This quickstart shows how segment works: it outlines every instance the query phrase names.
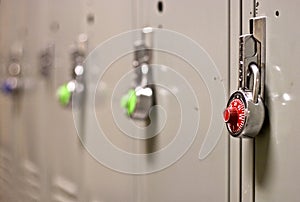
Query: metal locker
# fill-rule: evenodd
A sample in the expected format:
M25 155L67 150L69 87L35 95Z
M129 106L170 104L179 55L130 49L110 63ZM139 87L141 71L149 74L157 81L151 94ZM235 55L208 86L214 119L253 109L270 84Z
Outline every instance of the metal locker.
M266 16L266 39L265 94L265 100L266 111L264 125L258 136L253 139L244 138L240 139L231 138L230 143L236 152L231 154L231 165L239 170L239 172L232 172L235 176L231 175L231 188L238 191L230 194L240 201L297 201L297 192L299 185L296 172L299 166L294 158L298 150L296 146L298 142L297 136L296 125L297 103L298 92L297 87L297 82L298 78L296 61L292 59L298 54L297 41L298 28L287 22L297 17L297 10L298 2L294 1L286 3L275 1L231 1L232 8L238 8L239 12L232 15L231 20L231 55L231 91L236 88L238 76L237 66L238 68L237 59L239 53L237 39L238 35L249 33L248 22L250 18L255 17Z
M230 5L227 0L218 3L189 1L185 2L159 1L119 1L117 7L115 2L86 0L74 1L39 1L29 0L24 2L16 1L0 1L0 25L2 29L0 36L1 79L5 80L7 65L10 61L10 49L19 41L22 52L20 60L22 71L23 91L21 95L7 97L0 95L1 112L0 121L1 167L0 171L1 185L1 201L87 201L91 202L110 201L229 201L229 139L224 131L211 137L207 135L210 128L219 127L222 123L213 119L212 113L216 111L212 103L218 98L221 102L227 95L229 79L229 13ZM133 69L132 65L136 52L129 52L111 63L99 84L95 98L95 106L84 104L79 108L82 118L74 121L74 109L61 106L56 96L57 87L72 79L72 69L76 59L72 58L72 49L79 35L83 33L87 38L87 53L93 54L99 44L104 43L129 30L140 29L147 27L153 27L153 47L164 41L158 37L166 28L168 34L180 36L197 46L209 64L199 67L203 71L209 72L209 68L213 67L215 73L206 77L200 74L186 59L168 52L153 50L153 64L161 65L161 70L168 70L168 77L177 72L183 82L173 86L172 92L158 86L156 94L157 103L163 106L168 117L165 127L157 137L146 140L135 140L131 137L127 137L116 125L112 114L111 103L118 106L121 96L114 97L114 91L119 81ZM129 173L112 169L99 163L80 142L77 133L88 142L91 134L95 133L97 126L92 124L88 112L95 107L95 116L100 120L108 139L118 147L128 152L148 155L164 149L177 138L176 126L180 125L181 106L171 92L183 93L188 86L194 93L199 106L187 106L201 121L195 139L174 162L153 172ZM215 89L210 89L205 79L222 86L220 97L213 97ZM201 149L207 139L212 141L206 154L201 156ZM146 165L150 167L162 160L158 157L149 159ZM153 77L162 80L163 76L153 67ZM134 35L128 42L133 47L139 36ZM93 72L88 59L85 67L87 72ZM156 122L163 122L165 117L158 116ZM74 122L81 126L75 129ZM197 56L197 52L191 52L192 56ZM89 87L84 94L89 95Z
M1 178L1 200L6 201L19 201L22 194L23 173L22 156L22 147L23 145L22 138L24 134L22 129L23 125L22 120L23 112L20 105L24 104L19 95L13 95L11 94L5 95L1 91L1 107L4 113L1 113ZM24 63L23 46L22 42L23 42L27 17L24 3L19 8L17 1L12 1L10 2L2 2L1 13L1 28L7 32L1 32L1 85L10 78L9 69L14 70L13 73L19 74L20 66L23 70ZM15 12L8 12L8 11L15 8ZM18 78L19 82L23 78Z
M201 126L195 142L192 147L179 161L164 169L154 173L133 175L132 173L125 174L101 165L86 152L84 186L88 188L88 201L102 201L118 200L127 201L193 201L204 200L227 201L228 166L227 162L228 150L228 137L223 133L215 149L205 160L199 160L199 152L209 126L211 109L208 91L202 79L195 75L195 71L186 61L167 53L153 51L154 64L161 64L174 69L187 78L196 92L201 108L198 109L203 117ZM108 37L115 35L132 28L137 29L148 27L170 29L185 34L195 40L206 49L217 65L218 69L221 73L220 77L211 77L212 81L227 83L228 69L228 27L227 23L228 11L227 2L223 2L216 7L212 4L205 5L195 2L182 3L178 2L157 2L135 1L130 3L123 2L115 14L116 23L107 25L104 19L110 19L112 15L109 11L113 4L106 2L91 2L90 12L95 14L95 25L88 27L88 35L94 46L105 39L114 40ZM174 138L177 129L171 127L178 124L179 119L169 119L163 132L158 141L153 139L149 141L134 141L123 134L113 121L110 102L117 105L119 101L114 99L113 91L119 80L131 70L133 57L132 53L127 53L112 63L99 82L95 98L95 112L107 139L111 141L115 146L128 152L136 153L151 152L161 149ZM156 94L159 104L163 105L170 117L180 116L180 112L176 110L178 104L167 91L161 90ZM92 124L92 120L88 117L85 121L85 137L87 142L92 141L90 135L97 130L97 126ZM216 13L214 17L209 16L215 26L211 26L205 17L209 15L210 11ZM186 23L198 18L202 20L189 25ZM219 26L225 29L223 33L218 32ZM136 38L132 36L130 43L134 44ZM189 17L184 14L188 11L193 14ZM88 89L87 94L92 93L94 89ZM155 44L155 29L152 36ZM96 9L102 17L98 23L99 18ZM181 8L182 12L178 13L176 8ZM179 19L183 24L177 24ZM103 29L102 24L109 29ZM189 175L184 174L188 169ZM213 32L215 37L210 37ZM150 149L149 144L154 144ZM100 58L100 54L94 54ZM93 71L90 67L87 71ZM86 108L94 107L94 106L86 106ZM155 161L154 158L148 161ZM102 147L102 143L97 146ZM124 164L129 163L124 160ZM91 113L91 109L87 109ZM118 194L114 194L117 190Z
M127 0L125 1L118 1L116 7L116 2L104 1L88 1L84 6L84 15L87 19L86 25L86 31L88 39L89 54L96 50L98 46L107 41L111 40L118 35L129 30L136 28L134 21L135 9L132 1ZM112 115L110 106L113 90L118 81L126 72L132 68L132 55L128 54L115 61L111 61L112 63L108 70L105 74L103 78L99 78L99 83L95 95L95 105L84 105L85 113L83 138L89 141L89 135L97 132L97 125L92 125L87 111L94 108L98 120L108 138L119 147L127 150L132 151L132 144L121 132L115 125ZM82 182L84 187L85 201L90 202L115 201L134 201L135 190L133 186L134 182L133 176L118 172L101 164L89 153L88 149L83 149L83 156L84 159L83 178ZM94 66L86 64L86 73L93 71ZM93 93L87 90L86 94ZM99 144L99 150L101 150L101 144ZM101 60L101 54L98 59ZM87 87L89 83L87 80Z
M297 172L299 165L296 159L297 157L299 139L297 135L297 113L299 109L299 73L297 61L294 59L299 52L299 41L297 37L299 34L299 30L294 21L299 15L297 9L299 2L297 1L282 2L278 1L256 1L255 3L257 16L267 16L267 29L266 33L267 39L266 64L266 86L267 84L266 100L268 108L268 119L266 119L265 127L260 136L255 139L255 163L255 201L259 202L264 201L298 201L299 179Z
M214 120L210 121L213 106L210 104L215 97L210 97L211 90L205 83L205 78L201 78L193 69L192 65L186 59L166 51L160 51L158 50L154 52L154 63L164 65L174 70L187 79L195 92L199 102L200 124L199 129L194 143L184 156L169 167L158 172L136 177L140 184L138 190L140 190L140 195L137 201L226 201L229 199L228 190L228 137L224 130L216 146L207 158L201 160L197 157L202 146L210 124L214 125ZM163 30L168 29L179 33L189 37L201 46L211 57L220 73L220 79L227 88L228 81L228 64L229 46L228 42L229 32L228 26L229 6L227 1L216 2L201 2L193 1L177 2L164 0L166 1L138 1L139 7L138 13L140 21L138 23L139 27L149 26L158 28ZM172 140L176 127L171 127L178 125L178 118L180 115L178 103L174 102L171 92L165 94L162 87L156 95L158 104L162 105L168 115L165 128L157 138L156 143L158 148L162 147ZM227 90L222 95L226 96ZM184 84L178 83L179 87Z
M64 83L72 79L73 63L74 63L72 55L77 47L78 39L79 35L86 32L85 26L84 1L47 1L47 9L48 20L47 25L50 29L49 38L54 44L54 66L52 78L50 78L52 83L51 96L46 100L48 117L45 121L44 127L47 139L48 165L49 172L48 173L48 201L84 201L84 187L82 182L84 173L84 160L82 147L78 139L71 108L61 106L57 97L57 89Z
M8 96L0 95L1 112L0 117L0 157L1 201L86 201L90 202L113 201L243 201L280 201L285 200L296 201L298 164L295 160L287 157L297 153L296 118L292 111L297 112L297 78L296 61L291 59L297 54L297 28L292 26L287 22L297 17L296 10L298 3L294 1L286 3L263 1L243 1L235 0L215 2L194 1L176 2L167 0L147 1L122 1L114 2L90 0L70 1L6 1L0 1L0 26L2 30L0 34L0 63L1 80L5 80L7 76L6 68L13 61L11 55L17 46L21 53L19 60L22 70L23 93L16 96ZM239 36L249 32L249 19L256 16L267 16L267 55L265 104L267 109L267 119L260 134L254 139L237 139L228 136L226 129L212 137L208 136L210 128L222 125L218 117L214 118L215 100L220 102L236 89L238 76ZM188 85L179 82L169 91L160 86L155 87L155 102L163 107L165 115L159 114L153 122L158 125L165 121L165 126L156 137L138 140L124 132L116 121L116 117L127 116L120 107L121 95L118 88L125 93L129 84L118 87L126 79L137 85L132 71L139 54L136 43L148 29L153 31L151 59L141 59L150 66L154 82L163 78L164 73L171 78L175 71ZM132 173L98 162L97 158L85 144L93 141L92 135L98 130L91 117L96 117L107 138L116 148L132 154L152 155L164 149L176 139L182 117L181 104L172 93L180 93L190 87L196 96L199 106L187 106L200 116L199 127L195 139L182 155L169 165L151 172ZM87 36L85 69L86 84L82 97L84 101L78 109L70 107L62 107L57 100L57 87L73 79L72 72L77 60L74 56L74 47L76 52L78 36ZM204 69L209 66L194 67L187 58L159 49L164 31L172 36L183 37L199 46L213 64L219 74L205 76L198 73L196 68ZM135 30L125 43L132 45L132 51L122 55L110 63L103 77L99 78L95 92L89 86L95 78L91 76L97 67L93 66L94 62L105 60L104 55L97 55L97 51L104 45L130 35L128 30ZM206 78L225 87L219 97L214 97L215 89L211 89L207 84ZM159 156L133 166L154 168L163 157ZM103 142L99 142L98 147L99 153L109 151ZM204 155L200 153L208 140L213 142ZM187 55L198 56L199 52L186 51ZM138 126L135 135L144 136ZM131 164L124 157L119 163ZM121 46L116 46L116 50L107 49L112 52L118 52ZM173 47L179 44L181 40L173 41ZM94 92L94 103L89 99ZM111 153L111 163L116 160ZM286 113L292 114L292 118L287 118ZM181 50L189 46L183 43ZM126 120L131 120L132 116L128 116ZM79 98L79 94L72 97Z
M69 24L70 19L64 19L64 13L61 2L45 1L26 1L21 3L17 1L2 1L0 6L3 11L1 15L2 25L4 31L1 37L2 50L8 50L2 52L4 65L8 63L9 51L14 44L15 40L19 40L23 52L22 63L22 79L24 86L22 94L11 98L8 105L3 108L12 111L5 114L11 122L2 128L13 130L0 133L3 140L11 138L12 142L3 141L3 149L9 145L13 148L9 151L4 151L0 154L11 154L15 156L11 164L0 164L4 166L11 166L10 186L3 184L8 190L4 190L3 197L15 197L13 198L4 198L3 201L82 201L80 191L81 177L82 171L79 165L82 165L81 148L76 136L71 112L61 108L56 100L56 86L65 79L69 78L70 64L70 47L75 40L82 27L75 24L71 30ZM80 4L75 5L71 2L65 2L79 19L83 19L80 15ZM37 12L32 12L32 7L36 7ZM3 160L8 161L8 157L4 156ZM51 68L46 70L41 68Z

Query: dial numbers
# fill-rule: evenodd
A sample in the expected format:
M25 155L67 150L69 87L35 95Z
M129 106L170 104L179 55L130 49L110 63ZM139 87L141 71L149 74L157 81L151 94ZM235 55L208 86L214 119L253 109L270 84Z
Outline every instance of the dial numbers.
M228 108L233 108L237 111L237 115L238 115L236 120L234 121L229 122L228 125L232 132L236 133L240 131L243 127L245 122L245 106L242 100L238 99L233 99Z

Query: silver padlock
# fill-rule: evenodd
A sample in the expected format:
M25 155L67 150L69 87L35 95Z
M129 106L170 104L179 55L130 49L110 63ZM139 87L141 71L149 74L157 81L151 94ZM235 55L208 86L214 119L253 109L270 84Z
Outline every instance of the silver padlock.
M126 114L131 118L137 120L147 120L149 117L149 112L151 108L155 103L155 93L153 85L149 85L152 83L152 70L149 64L151 63L152 55L151 47L153 39L152 38L153 30L151 27L147 27L142 30L141 40L137 40L134 45L135 47L133 66L135 69L136 78L135 80L134 87L130 89L127 94L123 96L121 102L121 106L126 110Z
M260 76L259 70L256 64L251 64L249 68L251 72L253 80L253 91L238 90L232 94L227 104L227 108L225 110L223 116L226 123L227 128L230 134L235 137L254 137L258 134L262 127L264 121L265 113L265 109L263 101L259 94L260 90L261 77Z
M129 90L127 95L123 96L121 103L122 107L126 109L127 115L134 119L139 120L145 120L147 119L149 115L149 111L154 104L154 98L153 100L154 93L152 88L147 86L143 87L139 86L135 89L133 89Z
M266 45L266 38L265 34L266 28L266 17L256 17L250 19L250 34L247 34L240 36L240 48L239 69L238 90L231 95L223 114L224 120L230 135L234 137L255 137L260 131L263 125L265 114L265 108L263 100L264 98L265 63Z

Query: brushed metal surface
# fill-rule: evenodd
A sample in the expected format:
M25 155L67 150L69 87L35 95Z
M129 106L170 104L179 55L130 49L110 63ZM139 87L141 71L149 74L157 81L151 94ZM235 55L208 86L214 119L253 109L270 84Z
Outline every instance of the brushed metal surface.
M297 59L299 52L300 54L299 37L300 31L298 26L295 26L299 17L298 7L300 2L296 1L283 2L279 1L256 1L257 6L257 15L263 15L267 16L267 40L266 63L267 68L266 77L266 97L268 112L268 119L266 120L265 127L261 135L256 139L255 148L255 201L258 202L272 201L276 202L283 201L298 201L299 197L300 177L298 173L300 166L297 158L299 151L298 121L299 105L299 76L300 74Z

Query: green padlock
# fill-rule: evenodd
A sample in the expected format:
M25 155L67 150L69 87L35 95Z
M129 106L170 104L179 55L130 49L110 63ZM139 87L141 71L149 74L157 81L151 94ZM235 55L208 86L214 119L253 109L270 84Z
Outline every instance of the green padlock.
M57 94L59 102L62 106L67 106L69 104L71 99L72 93L68 87L68 84L64 84L60 86L57 91Z
M122 97L121 101L121 105L127 112L127 113L129 116L132 115L136 107L137 99L136 93L135 90L131 89L131 91L130 89L126 95Z

